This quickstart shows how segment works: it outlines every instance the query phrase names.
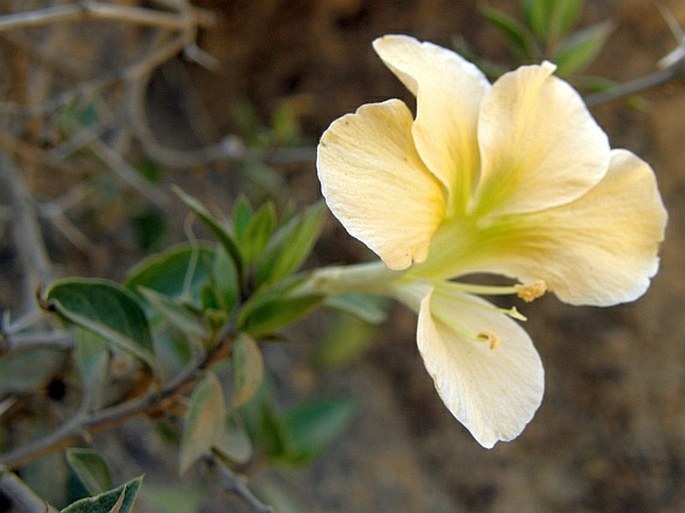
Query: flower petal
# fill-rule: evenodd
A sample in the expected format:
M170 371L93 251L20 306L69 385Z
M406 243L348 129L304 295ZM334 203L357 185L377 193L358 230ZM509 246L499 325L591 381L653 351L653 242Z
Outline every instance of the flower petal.
M536 211L570 202L583 194L602 179L608 169L610 152L607 136L595 122L579 95L565 82L553 76L555 66L548 61L539 66L524 66L499 78L483 101L478 124L478 137L481 153L481 178L478 184L474 208L481 213L491 212L495 215Z
M388 267L395 270L403 269L426 258L432 235L444 215L444 194L439 182L427 169L416 152L411 135L412 114L404 103L398 100L390 100L383 103L364 105L354 114L348 114L333 122L323 135L318 147L317 166L323 194L330 209L352 236L356 237L377 253Z
M481 100L490 86L487 80L480 70L457 54L428 42L422 43L411 37L399 35L390 35L374 40L374 48L383 61L417 98L417 116L412 131L418 152L430 170L439 178L450 194L450 202L465 203L472 190L479 166L479 158L476 134L477 120Z
M645 292L658 268L658 250L664 236L667 215L657 188L656 178L648 164L626 150L613 150L609 171L603 180L588 193L574 202L544 211L501 219L482 231L465 229L461 239L464 243L458 249L442 248L442 262L432 263L432 253L429 262L435 267L442 265L444 274L452 276L475 272L499 273L526 282L542 279L561 300L571 304L606 306L635 300ZM437 249L461 232L455 226L455 232L435 234L433 245Z
M424 298L420 307L418 326L418 346L426 367L442 400L454 416L468 429L480 444L487 448L493 447L496 442L510 440L518 436L540 405L544 389L544 371L539 356L526 332L515 322L483 300L461 293L445 282Z

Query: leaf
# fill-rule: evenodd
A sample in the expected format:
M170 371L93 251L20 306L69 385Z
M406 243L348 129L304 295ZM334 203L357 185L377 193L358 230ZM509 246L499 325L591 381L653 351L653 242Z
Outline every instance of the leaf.
M553 45L577 22L583 7L584 2L581 0L522 0L521 7L524 20L527 26L531 28L532 32L539 41L546 43L548 47Z
M179 472L182 476L197 460L210 451L216 438L222 431L226 411L223 393L220 382L212 372L207 372L204 378L196 387L191 397L180 442L179 463Z
M143 499L146 504L152 504L152 512L175 513L199 513L201 505L206 496L206 490L203 490L201 486L196 485L191 487L188 483L176 484L156 485L147 484L143 491Z
M584 5L584 0L558 0L554 2L550 23L549 34L548 39L553 43L562 38L578 21Z
M277 297L272 299L264 300L258 296L252 296L258 300L252 305L246 304L247 309L242 311L238 318L238 324L239 330L249 334L256 338L260 338L273 333L295 322L307 314L322 302L322 296L307 295L309 296L285 297Z
M198 298L201 287L208 279L209 274L206 263L211 261L214 251L212 247L206 244L182 244L147 258L138 263L129 273L125 283L126 288L137 294L137 287L142 286L173 298L182 298L188 301Z
M22 394L32 392L45 384L63 367L65 359L64 353L53 349L36 347L13 351L0 357L0 395L16 393Z
M360 319L349 315L340 313L334 318L332 324L327 330L327 335L317 348L314 355L314 359L319 368L328 369L348 364L356 360L369 349L374 336L378 332L378 327Z
M245 196L241 195L237 199L234 204L231 215L235 235L238 240L243 240L245 233L254 213L253 209L248 200Z
M479 9L481 13L486 19L490 23L501 32L510 44L513 54L519 58L528 59L536 58L539 53L534 36L527 27L501 10L484 5L479 5Z
M279 229L270 240L256 264L256 282L257 286L264 284L272 284L287 278L302 265L310 253L319 236L324 218L325 210L323 202L311 206L300 216L295 216Z
M347 399L323 399L304 403L292 409L284 415L283 420L287 435L288 450L287 455L287 463L297 465L309 463L316 457L350 425L356 409L354 402Z
M193 342L199 344L208 337L208 333L207 328L193 315L185 308L168 297L158 293L154 290L139 286L138 290L161 315L163 319Z
M232 360L235 374L235 384L234 397L231 406L233 408L239 408L252 398L258 391L262 382L264 373L264 364L261 351L259 347L252 337L243 334L238 337L233 346L233 356Z
M233 237L217 219L213 217L207 209L195 198L185 193L179 187L173 187L174 191L190 210L194 212L205 225L217 238L234 262L240 276L244 265L242 252Z
M226 416L223 430L219 436L215 437L214 444L214 448L224 457L238 464L243 464L248 462L252 456L252 444L248 434L240 417L236 412L231 413L229 412Z
M88 448L68 448L66 451L66 459L70 467L86 490L89 494L94 495L107 491L113 486L111 472L107 463L98 451Z
M521 0L521 9L525 24L530 28L537 39L542 42L547 41L554 2L558 0Z
M142 476L126 483L116 488L96 496L78 500L60 511L60 513L129 513L131 512L142 481Z
M557 73L561 76L568 76L582 70L591 64L605 45L613 29L613 25L609 22L597 24L576 33L556 49L554 54L552 60L557 66Z
M147 319L142 308L134 296L116 283L98 279L73 278L55 281L45 292L45 302L63 318L69 322L99 335L120 349L131 354L146 363L150 368L154 369L154 360L152 352L152 339Z
M75 342L74 358L81 377L85 404L90 409L96 409L101 406L106 392L108 367L110 356L107 340L95 333L82 329L77 329L74 336Z
M387 301L383 298L368 294L358 293L347 293L327 297L324 301L324 305L352 315L371 324L381 324L385 322L387 318Z
M230 313L237 304L239 297L239 285L237 271L233 260L229 257L224 249L221 247L215 251L212 269L212 279L214 283L216 295L221 307L225 312Z
M248 224L243 234L239 240L243 255L246 263L252 264L261 253L268 242L273 232L276 222L276 214L274 205L271 203L267 203L255 213Z

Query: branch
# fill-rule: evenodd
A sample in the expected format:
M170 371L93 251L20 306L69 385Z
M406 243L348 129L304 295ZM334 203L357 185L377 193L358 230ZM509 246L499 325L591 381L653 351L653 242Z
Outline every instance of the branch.
M682 64L682 60L668 67L624 83L619 84L605 91L588 95L585 98L585 103L590 107L606 102L636 94L665 83L679 75Z
M216 470L219 475L225 483L227 490L236 494L244 500L252 509L258 513L275 513L274 509L260 501L247 486L243 477L235 473L230 469L218 458L214 455L204 457L206 462L211 468Z
M209 368L215 363L230 354L234 341L233 337L229 337L203 359L193 366L171 379L162 388L153 382L143 394L127 401L93 413L81 412L54 431L45 436L5 454L0 454L0 464L12 469L21 467L46 455L70 446L89 441L95 435L122 424L131 418L143 414L153 414L165 411L174 404L179 396L188 392L201 379L200 371Z
M15 504L28 513L57 513L56 509L38 496L36 495L34 491L15 474L0 466L0 490L10 498Z
M42 236L36 213L30 202L27 191L19 172L9 155L0 149L0 190L6 191L6 200L14 212L16 221L11 228L14 243L18 250L26 278L24 282L24 307L28 309L35 308L34 293L39 285L49 280L52 273L51 264Z
M189 25L189 21L186 16L158 11L153 9L115 5L93 0L83 0L77 3L0 16L0 31L47 25L57 23L91 20L114 20L172 30L184 29ZM194 8L187 11L192 17L190 23L207 26L213 25L216 21L214 16L210 11Z

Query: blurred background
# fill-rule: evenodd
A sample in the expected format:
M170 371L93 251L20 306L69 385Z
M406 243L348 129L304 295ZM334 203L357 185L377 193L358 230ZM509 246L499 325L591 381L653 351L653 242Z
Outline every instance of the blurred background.
M475 0L193 0L208 20L197 25L197 52L188 49L188 33L178 48L164 46L174 38L143 24L96 20L0 29L1 151L21 175L44 245L36 276L30 276L12 231L18 227L10 188L0 186L0 310L26 311L35 283L65 275L97 276L120 279L135 259L183 238L186 211L167 189L176 182L217 212L227 213L241 192L257 203L269 198L301 208L320 199L312 154L319 136L332 120L364 103L399 97L411 104L412 99L371 50L371 40L386 33L404 33L448 47L466 48L479 58L511 70L519 64L503 34L485 19ZM549 295L526 307L527 328L541 354L546 370L546 397L537 415L518 439L484 451L451 416L437 396L415 348L415 315L400 307L391 308L389 321L353 354L328 365L314 365L321 344L334 328L323 318L310 319L290 334L290 343L267 348L267 361L285 398L315 394L344 395L358 401L358 412L349 428L312 466L253 477L288 496L279 500L293 511L332 512L482 512L680 512L685 510L685 280L685 170L685 83L676 75L665 83L634 95L598 104L591 109L615 147L628 148L649 162L655 170L670 217L660 271L647 294L633 304L604 309L566 306ZM664 9L685 26L685 2L632 0L587 0L576 29L610 21L607 42L583 76L623 82L655 72L659 60L678 45L663 14ZM119 471L131 478L140 468L150 473L166 464L165 456L133 426L99 442L120 455ZM369 259L372 255L329 217L310 265L352 263ZM70 384L57 363L43 374L46 396L39 400L50 409L69 395ZM1 16L61 3L1 0ZM519 18L518 1L490 0L487 5ZM131 0L121 0L120 6L148 5ZM170 51L154 60L156 50Z

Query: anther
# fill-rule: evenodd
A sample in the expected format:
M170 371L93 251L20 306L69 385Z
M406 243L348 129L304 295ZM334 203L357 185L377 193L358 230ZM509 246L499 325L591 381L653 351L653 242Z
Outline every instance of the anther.
M531 302L545 294L547 286L544 280L537 280L530 283L524 284L518 284L514 285L514 290L517 296L527 302Z
M489 348L492 350L497 349L501 342L501 340L499 336L493 332L489 330L485 330L477 334L476 338L480 341L489 343Z

